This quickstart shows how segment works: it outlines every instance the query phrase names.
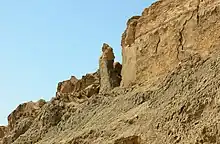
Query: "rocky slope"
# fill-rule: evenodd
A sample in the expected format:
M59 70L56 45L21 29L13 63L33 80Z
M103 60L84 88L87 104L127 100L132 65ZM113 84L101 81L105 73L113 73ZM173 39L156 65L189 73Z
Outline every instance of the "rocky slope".
M48 102L41 100L37 102L31 102L20 105L8 118L9 123L7 127L0 127L0 143L5 144L29 144L33 143L42 144L155 144L201 144L220 143L220 52L219 47L220 41L220 0L162 0L155 3L150 7L145 9L141 16L134 16L128 21L126 30L122 36L122 56L123 60L122 65L114 61L114 56L113 49L105 43L102 48L102 54L99 60L99 70L92 74L88 74L79 80L72 76L70 80L65 81L58 84L56 96Z

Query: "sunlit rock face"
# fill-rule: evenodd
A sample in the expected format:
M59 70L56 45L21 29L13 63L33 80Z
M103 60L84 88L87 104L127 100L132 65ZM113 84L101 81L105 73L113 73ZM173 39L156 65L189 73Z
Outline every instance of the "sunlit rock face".
M0 127L0 144L117 144L220 144L220 138L220 66L220 0L162 0L155 3L150 7L145 9L141 16L134 16L127 23L127 27L122 37L122 66L119 62L114 62L115 56L112 48L107 44L103 44L101 57L99 59L99 70L93 73L87 74L80 79L73 76L68 80L59 83L57 89L56 95L48 102L41 100L37 102L30 102L19 105L8 117L8 126L4 127Z
M75 95L75 97L90 97L95 94L98 94L100 86L100 76L98 70L97 72L89 74L87 74L80 79L79 80L74 76L73 75L70 79L59 83L57 89L57 97L60 97L58 96L68 94Z
M6 127L1 127L0 132L0 134L2 138L2 143L5 144L9 144L15 141L18 137L26 132L30 127L33 123L34 120L37 116L41 109L46 103L44 100L40 100L36 102L29 102L22 104L19 105L8 117L8 126Z
M114 55L113 50L109 45L104 43L102 49L102 54L99 60L99 64L100 80L100 93L104 93L109 91L116 87L120 86L121 78L121 70L122 66L118 62L114 63L115 56Z
M217 0L175 0L162 0L155 3L150 7L145 9L141 16L132 17L127 24L127 28L122 37L122 54L123 58L122 79L122 86L127 86L135 84L146 84L148 85L154 83L158 78L162 77L172 70L181 62L195 55L199 55L202 57L208 57L214 50L218 50L220 43L219 38L220 34L219 31L220 27L219 20L219 1Z

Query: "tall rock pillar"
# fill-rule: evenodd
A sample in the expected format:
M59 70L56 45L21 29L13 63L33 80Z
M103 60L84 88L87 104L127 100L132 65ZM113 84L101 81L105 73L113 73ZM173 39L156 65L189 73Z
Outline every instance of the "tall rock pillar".
M115 63L114 62L115 57L113 51L113 50L109 45L104 43L102 49L102 55L99 60L99 64L100 80L100 93L104 93L111 90L115 87L116 87L120 86L121 78L121 64L117 63L119 62Z

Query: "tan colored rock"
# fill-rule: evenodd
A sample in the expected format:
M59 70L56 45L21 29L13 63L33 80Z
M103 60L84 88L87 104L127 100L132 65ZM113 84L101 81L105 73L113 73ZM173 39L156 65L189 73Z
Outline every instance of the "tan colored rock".
M74 76L72 76L70 80L67 80L59 83L57 88L57 92L64 93L70 93L74 91L75 85L78 81L78 79Z
M96 84L92 84L87 87L82 91L82 95L83 95L89 98L90 97L94 95L99 93L99 91L100 85Z
M96 72L91 74L87 74L84 76L82 76L82 79L77 80L73 75L70 80L67 80L58 84L56 98L55 96L55 100L61 100L65 102L74 102L72 101L79 103L83 102L86 99L94 95L99 93L100 85L99 78L100 80L99 72Z
M93 84L95 84L99 85L100 83L99 81L100 77L99 72L94 72L96 73L88 74L87 74L84 76L82 78L78 83L77 81L76 88L76 92L78 92L84 89Z
M120 69L121 67L119 63L114 63L115 56L114 55L113 50L109 45L104 43L102 49L102 55L99 60L99 64L100 82L100 93L104 93L109 91L116 87L118 87L120 84L120 76L121 71ZM118 73L119 71L120 73Z
M122 78L121 86L125 87L130 85L135 81L136 77L136 57L137 53L136 52L136 48L126 48L131 46L135 41L136 35L136 29L140 16L133 16L133 17L129 19L127 23L127 27L125 31L122 36L121 44L122 48L122 62L123 66L122 73L123 77Z
M7 131L7 128L4 126L0 126L0 139L4 137Z
M13 130L20 119L27 118L35 118L35 117L42 106L42 101L38 101L40 102L30 102L19 105L8 117L8 125L9 131ZM43 103L45 104L46 102L44 101Z
M136 27L138 23L138 18L139 20L140 16L135 16L131 18L130 18L127 23L127 27L126 32L125 31L122 37L122 47L129 46L135 42L136 31Z
M155 82L159 77L163 77L168 72L173 70L178 64L180 62L198 53L203 57L209 56L209 53L216 49L220 43L218 39L220 34L218 31L219 27L219 18L218 14L219 10L219 0L203 0L205 1L197 0L162 0L157 2L143 12L142 17L133 18L128 22L128 26L122 38L123 63L122 76L122 86L128 86L132 84L148 84Z
M8 117L8 123L7 132L8 130L6 137L3 138L3 144L9 144L16 140L19 136L23 134L29 129L32 124L34 119L37 117L38 113L42 107L43 107L46 102L44 100L40 100L37 102L29 102L19 105Z
M90 85L95 84L99 84L99 75L97 71L96 73L90 74L86 74L86 75L82 77L83 78L79 80L77 79L73 76L72 76L70 80L67 80L59 83L57 88L57 92L60 93L73 93L77 92L77 93L84 89Z
M220 143L220 114L220 87L219 83L220 79L220 52L219 48L220 44L219 38L220 20L220 0L162 0L155 3L150 7L145 9L141 17L134 17L129 20L127 28L122 38L122 46L123 62L122 66L118 63L114 63L114 54L112 48L106 44L103 45L103 53L100 59L100 67L99 72L87 75L78 80L74 78L58 85L57 96L45 104L43 101L21 105L10 115L9 122L10 131L6 133L4 138L0 142L6 144L98 144L175 144L216 144ZM121 67L122 69L122 87L117 87L121 78Z
M80 79L78 81L73 75L70 80L67 80L58 84L56 96L50 101L56 101L68 103L75 103L75 105L81 104L82 103L86 101L90 97L99 93L100 85L100 79L99 72L94 72L96 73L87 74Z
M141 140L140 137L136 136L132 136L128 137L124 138L125 137L116 140L114 143L115 144L141 144Z
M108 44L104 43L102 49L102 53L103 51L101 58L99 59L106 60L114 60L115 58L113 51L113 50Z

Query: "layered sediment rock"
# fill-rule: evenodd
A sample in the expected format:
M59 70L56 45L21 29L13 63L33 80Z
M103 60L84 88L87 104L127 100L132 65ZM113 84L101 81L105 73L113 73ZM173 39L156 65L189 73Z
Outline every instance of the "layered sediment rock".
M219 0L181 0L162 0L155 3L150 7L145 9L141 17L133 17L128 21L128 25L126 30L122 37L123 64L122 77L122 86L128 86L134 84L148 84L155 82L160 77L162 77L175 68L179 63L192 56L198 54L204 57L210 56L208 54L219 47L219 37L220 33L218 31L220 26L219 23Z
M220 40L220 0L162 0L155 3L150 7L145 9L141 16L137 16L133 17L128 21L126 30L122 36L122 56L123 61L122 65L114 61L114 55L113 50L109 45L104 44L102 50L102 55L99 60L99 70L95 73L84 76L79 80L72 76L70 80L59 83L57 90L56 96L48 102L41 101L36 103L31 102L19 106L9 117L9 123L8 127L0 127L0 143L7 144L27 144L31 143L42 144L104 144L108 143L115 144L175 144L179 143L194 144L203 144L220 143L220 106L220 83Z
M137 74L136 63L137 60L136 56L137 54L136 49L131 47L131 45L135 42L136 28L138 20L141 17L139 16L135 16L128 20L127 24L127 28L125 32L123 33L121 42L122 50L122 62L123 66L122 71L122 80L121 85L122 87L126 87L132 85L132 84L136 79L136 72Z

